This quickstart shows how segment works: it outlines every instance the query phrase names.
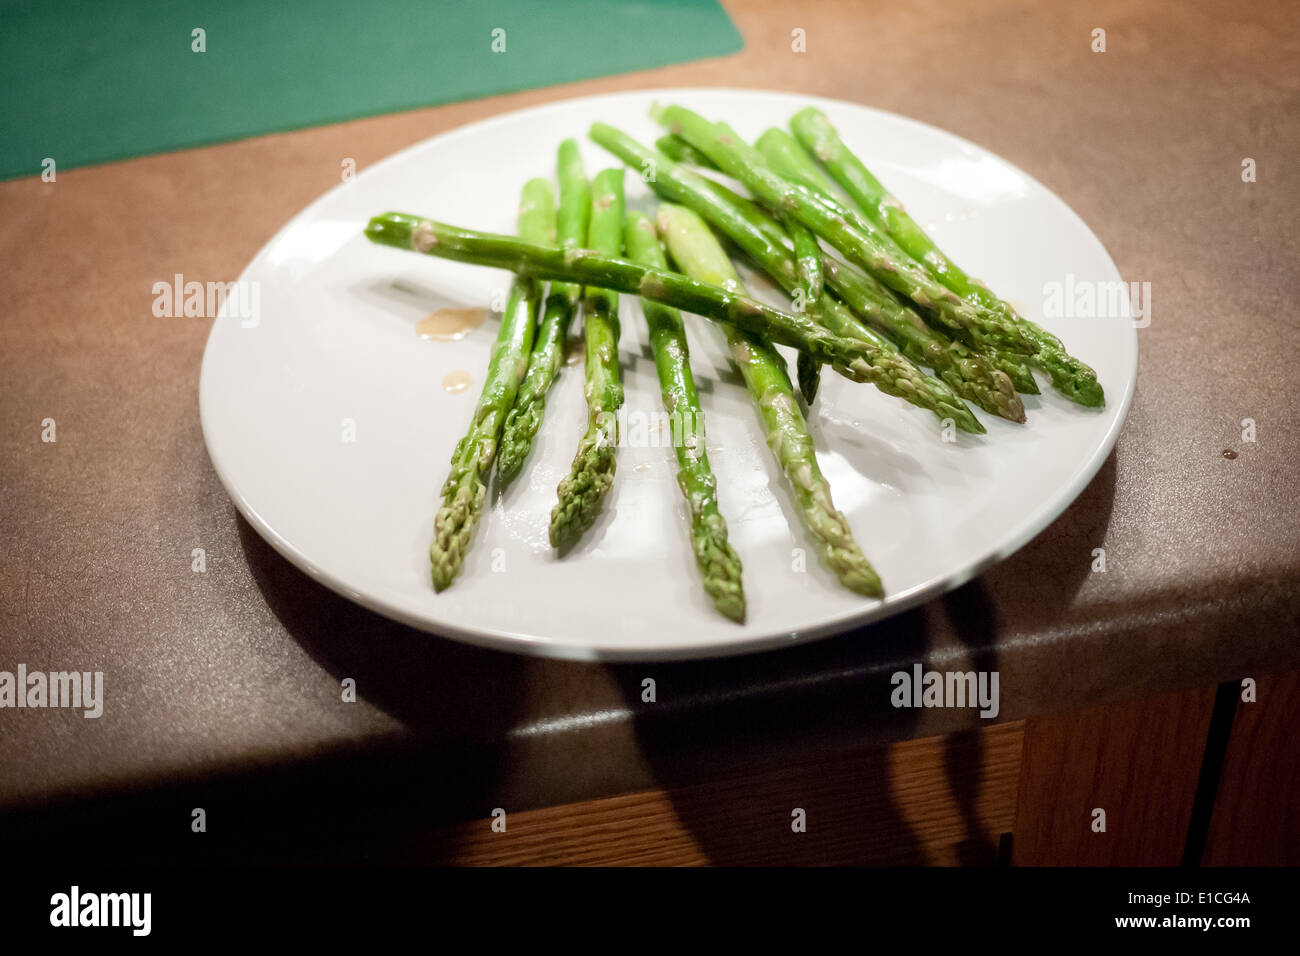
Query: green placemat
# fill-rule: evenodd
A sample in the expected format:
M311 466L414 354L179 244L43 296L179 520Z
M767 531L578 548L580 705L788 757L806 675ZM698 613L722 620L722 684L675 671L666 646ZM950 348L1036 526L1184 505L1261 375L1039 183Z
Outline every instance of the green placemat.
M465 2L438 0L224 0L140 0L136 2L0 1L0 179L39 174L46 156L60 169L640 69L733 52L742 47L741 37L716 0L528 0ZM195 30L201 28L203 52L196 52Z

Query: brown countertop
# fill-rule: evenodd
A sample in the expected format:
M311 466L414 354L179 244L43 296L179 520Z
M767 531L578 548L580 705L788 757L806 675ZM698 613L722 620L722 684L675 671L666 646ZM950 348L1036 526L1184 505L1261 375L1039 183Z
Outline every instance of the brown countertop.
M1001 673L1001 719L1300 667L1300 512L1296 500L1300 426L1293 401L1300 336L1295 303L1300 245L1300 8L1287 2L1104 3L1085 5L925 0L917 3L727 3L747 46L731 57L141 159L0 184L0 253L5 314L0 324L0 668L104 670L107 704L98 721L66 711L0 710L0 808L37 829L75 818L90 826L161 803L282 806L306 793L334 809L296 815L303 827L401 826L402 812L478 815L681 782L823 748L946 732L979 722L970 710L893 711L887 675L920 659L942 670L973 659ZM971 139L1022 167L1066 200L1102 239L1126 279L1152 283L1152 323L1141 331L1137 397L1113 455L1074 506L1020 552L953 594L882 624L800 648L723 661L610 666L524 659L459 645L385 621L322 589L280 558L235 513L208 461L198 422L197 385L208 320L154 318L151 284L175 274L229 282L289 216L337 182L343 156L364 167L413 142L496 112L588 93L658 85L738 85L841 97L915 117ZM657 679L658 703L640 703L641 678ZM360 701L341 703L338 683L355 677ZM1107 29L1107 52L1090 52L1092 28ZM191 549L206 549L207 573L191 573ZM1257 160L1258 182L1241 182L1242 158ZM793 28L806 30L807 53L790 52ZM40 441L44 418L57 420L57 443ZM1095 547L1106 548L1106 573L1090 571ZM1242 419L1255 420L1258 441L1242 443Z

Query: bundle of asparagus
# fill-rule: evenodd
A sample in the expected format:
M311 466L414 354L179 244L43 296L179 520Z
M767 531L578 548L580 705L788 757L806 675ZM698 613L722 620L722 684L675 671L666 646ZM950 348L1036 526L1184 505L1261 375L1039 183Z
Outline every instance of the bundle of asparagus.
M690 539L705 591L719 612L740 622L746 613L740 559L731 547L704 441L703 415L694 384L681 312L695 313L721 326L731 355L754 403L761 426L817 550L844 587L876 597L884 588L832 499L779 344L797 350L797 382L806 407L815 400L822 366L935 414L945 424L976 435L987 431L963 400L1015 423L1027 419L1018 393L1038 392L1032 368L1042 370L1062 393L1081 405L1098 406L1105 400L1094 371L949 259L845 144L824 114L810 107L792 117L791 132L770 128L751 146L728 126L672 104L652 113L670 131L649 148L603 122L592 125L591 138L643 176L663 202L655 219L624 208L622 169L602 170L589 186L575 140L565 140L558 149L559 213L549 181L532 179L524 188L517 237L479 232L396 211L373 217L364 232L372 241L437 257L511 270L515 277L472 425L455 449L437 517L431 551L433 586L442 591L459 571L478 520L494 458L502 484L519 475L543 419L547 393L560 372L566 334L580 307L584 321L587 427L550 517L551 546L566 551L592 526L614 479L619 437L612 423L624 397L620 366L618 292L640 296L664 404L673 422L679 486L687 502ZM715 232L791 295L790 310L774 308L749 297ZM712 176L723 172L748 189L747 198ZM670 270L661 239L677 268Z

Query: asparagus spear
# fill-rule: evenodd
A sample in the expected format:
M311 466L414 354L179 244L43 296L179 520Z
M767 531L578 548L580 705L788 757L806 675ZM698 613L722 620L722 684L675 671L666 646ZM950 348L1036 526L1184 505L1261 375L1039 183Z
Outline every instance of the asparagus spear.
M944 286L970 301L1006 315L1022 327L1036 346L1031 362L1050 375L1055 387L1073 400L1086 406L1101 406L1104 402L1104 393L1094 370L1068 353L1059 339L1036 324L1019 316L1009 304L996 296L980 281L971 277L953 263L845 144L825 115L810 106L796 114L790 123L797 138L822 161L835 179L864 211L886 230L892 239L914 259L923 264Z
M824 283L821 262L821 249L813 233L797 221L789 220L786 225L794 246L797 282L796 291L796 303L806 310L812 310L815 316L816 304L822 295ZM809 406L814 401L820 378L820 364L807 353L799 352L797 359L797 377L800 391Z
M594 523L606 494L612 486L616 465L617 435L613 434L615 416L624 399L618 360L619 322L617 293L597 286L586 288L585 321L585 365L588 426L573 461L570 474L557 487L557 502L551 513L549 536L553 548L569 548ZM623 168L603 169L592 182L590 223L587 246L599 253L611 256L621 255L624 212Z
M680 106L672 105L657 111L658 121L699 149L729 175L740 181L766 206L798 220L866 270L886 286L907 297L942 326L965 329L977 346L992 345L1014 352L1033 353L1037 347L1024 328L1005 314L966 302L911 259L878 228L833 199L823 198L801 184L790 182L774 172L758 151L730 131Z
M433 541L430 550L433 586L440 592L450 585L460 570L481 512L486 490L486 479L494 460L505 416L515 400L517 388L525 373L534 338L536 316L541 296L540 284L532 277L518 276L512 284L480 397L468 433L459 441L451 457L452 468L442 488L440 506L435 517ZM524 186L518 219L520 234L530 241L546 240L554 232L555 208L552 190L548 181L534 178Z
M797 222L787 222L787 230L791 238L794 249L796 263L797 289L807 307L813 307L821 297L824 289L824 279L821 260L822 254L820 245L812 232Z
M793 293L798 281L795 263L785 243L789 241L786 232L757 205L707 177L701 176L642 145L622 132L603 123L593 124L591 138L635 169L652 160L658 169L652 187L662 198L689 207L739 247L787 291ZM902 307L886 290L880 289L881 302L869 303L873 317L907 315L911 321L899 319L909 335L899 340L909 343L909 358L921 355L929 366L946 369L943 382L924 374L897 355L893 355L895 374L878 386L881 390L933 411L941 419L952 418L960 430L982 434L985 428L953 392L955 388L996 413L1014 417L1017 410L998 398L1001 390L1011 394L1011 405L1020 406L1007 382L985 384L984 377L992 373L985 367L982 375L945 349L929 344L937 337L918 316ZM817 305L816 318L837 335L862 339L881 349L896 353L897 345L853 319L842 304L824 293ZM822 257L828 282L836 279L828 267L840 261ZM855 308L865 304L845 295L846 301ZM892 336L896 332L883 323ZM856 274L871 281L859 270Z
M756 146L778 174L804 185L825 196L834 196L834 183L799 142L783 130L771 128L758 138ZM935 331L935 335L946 348L975 365L977 375L987 375L996 369L1005 374L1017 392L1037 394L1039 390L1035 379L1026 362L1026 357L987 346L974 354L962 344L953 342L941 333ZM891 299L879 283L855 267L851 267L845 274L864 289L870 287L874 298L881 294ZM1016 398L1011 405L1014 413L1006 416L1018 421L1024 421L1022 404Z
M689 351L680 311L646 300L641 300L665 408L672 424L674 448L678 464L677 481L689 508L691 543L704 588L721 614L739 622L744 620L745 607L740 560L728 540L726 523L718 508L716 483L705 449L703 415L689 362ZM628 212L624 241L631 260L663 270L668 267L652 221L641 212Z
M1028 394L1039 394L1040 390L1029 364L1033 357L1002 351L995 348L984 348L980 353L989 364L1006 375L1017 392Z
M808 228L788 216L784 222L793 242L796 259L796 269L801 279L801 286L810 291L816 289L816 293L808 300L815 303L824 285L824 276L821 263L822 251L815 235ZM800 389L809 405L813 400L817 386L817 370L810 360L801 354L797 367Z
M771 341L809 352L851 380L874 383L882 390L933 410L942 417L951 417L954 410L945 406L943 397L930 394L931 382L897 353L883 349L879 344L831 332L805 316L784 312L742 295L695 280L675 272L649 268L587 249L564 249L501 235L463 229L409 214L392 212L371 217L364 234L375 243L457 261L507 269L537 278L599 286L608 290L630 293L763 335ZM974 423L964 430L983 431L966 409L954 409Z
M708 157L701 153L684 140L674 135L669 134L659 138L655 143L655 147L663 154L676 162L685 163L717 171L717 167Z
M1014 355L989 349L978 355L938 331L930 330L916 314L901 306L893 295L869 275L854 266L839 263L828 257L824 267L836 292L866 319L899 336L909 357L935 368L958 392L987 410L1017 422L1025 421L1024 407L1014 391L1038 392L1032 374ZM775 172L824 196L832 196L833 185L815 162L789 134L773 127L759 137L756 146ZM1012 372L1023 373L1023 378L1012 376Z
M565 342L580 295L580 286L556 281L550 286L526 375L505 421L497 464L498 481L509 482L517 476L529 452L545 412L546 396L563 362ZM560 200L554 237L549 240L567 248L585 245L591 209L590 191L576 141L569 139L561 143L558 152L558 173Z
M974 402L985 410L1014 422L1023 423L1026 419L1023 403L1017 395L1014 383L986 352L974 352L961 343L928 326L917 313L904 305L892 294L855 266L827 255L822 261L827 284L860 316L893 337L905 355L914 362L934 368L941 379L958 394Z
M767 440L790 484L803 519L826 560L842 584L858 593L879 597L883 592L880 579L857 545L845 517L833 507L830 488L818 466L812 439L797 404L785 366L779 355L757 335L729 326L726 333L734 364L738 366L761 417ZM668 204L659 207L658 223L674 262L688 274L722 288L738 289L742 286L726 254L700 217L685 207Z
M776 127L770 127L753 144L778 174L806 186L824 197L837 199L836 188L834 183L791 135Z

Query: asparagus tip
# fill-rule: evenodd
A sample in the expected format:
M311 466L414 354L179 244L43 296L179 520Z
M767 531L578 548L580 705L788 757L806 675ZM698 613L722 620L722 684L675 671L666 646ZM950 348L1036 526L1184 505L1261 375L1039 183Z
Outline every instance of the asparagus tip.
M1104 398L1104 391L1100 383L1095 380L1087 380L1081 381L1076 378L1071 389L1067 390L1067 394L1077 403L1089 407L1103 407L1105 403Z
M868 569L870 573L860 573L856 575L840 577L841 582L852 591L868 597L883 598L884 594L883 585L878 575L872 570Z
M435 592L441 592L450 586L460 569L459 563L450 561L449 556L436 545L430 547L431 577Z
M741 560L728 540L725 520L715 511L709 514L698 509L692 517L692 545L703 580L704 589L719 612L737 623L745 622L746 602L743 588ZM679 472L679 484L684 483L684 474Z
M549 532L550 544L558 550L566 551L576 543L585 531L595 523L605 496L612 487L616 465L615 450L610 444L591 440L587 438L575 458L571 473L561 482L557 492L558 500L552 511Z
M857 545L850 539L847 544L829 549L828 554L829 562L840 583L850 590L867 597L882 598L884 594L883 584L878 574Z
M746 606L743 594L735 595L713 595L713 602L716 609L727 618L738 623L744 624L746 613Z

